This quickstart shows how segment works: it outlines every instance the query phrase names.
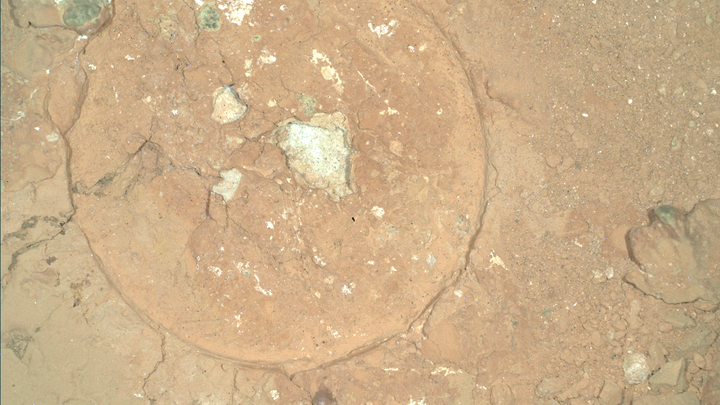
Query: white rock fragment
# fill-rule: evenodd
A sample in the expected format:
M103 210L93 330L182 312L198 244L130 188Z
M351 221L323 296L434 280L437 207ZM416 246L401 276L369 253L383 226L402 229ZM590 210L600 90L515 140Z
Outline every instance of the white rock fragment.
M426 257L426 263L431 267L432 267L437 263L437 259L436 258L432 252L429 252Z
M218 89L214 93L213 110L211 117L213 120L223 125L236 121L241 118L244 117L249 107L243 102L233 86L225 86Z
M394 29L397 25L399 21L392 20L387 24L382 24L374 27L370 21L368 24L369 29L379 37L386 35L391 37L394 33Z
M377 206L373 206L371 210L371 213L376 217L379 219L381 219L385 213L385 210L382 208Z
M270 53L267 49L263 49L260 56L258 60L261 65L264 64L271 64L276 63L277 59L275 55Z
M229 22L237 25L241 25L244 19L251 11L253 7L254 0L232 0L225 2L228 4L221 4L217 7L222 10L226 10L225 15Z
M342 113L337 112L330 115L321 113L317 114L308 122L292 121L279 128L275 136L278 147L282 149L287 157L288 166L296 174L298 179L313 188L324 189L335 202L354 192L350 187L350 171L352 150L347 135L348 130L345 125L346 118Z
M321 73L324 79L333 82L333 86L338 93L342 94L344 90L343 83L338 74L336 70L332 65L329 58L324 54L313 48L311 62L317 66L321 62L328 65L320 67Z
M651 372L646 356L641 353L633 353L625 356L623 362L623 368L625 376L625 380L630 384L640 384L646 381Z
M240 181L242 177L241 172L236 169L232 169L228 171L221 172L222 182L214 186L212 190L214 193L222 196L225 202L229 201L233 196L238 187Z

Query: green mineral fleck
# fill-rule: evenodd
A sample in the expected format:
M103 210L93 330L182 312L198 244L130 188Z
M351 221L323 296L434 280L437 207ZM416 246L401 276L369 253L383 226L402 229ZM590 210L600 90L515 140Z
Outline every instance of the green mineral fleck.
M296 95L296 98L299 103L300 109L304 112L306 116L310 117L314 115L317 106L317 102L312 96L306 95L305 93Z
M68 6L63 15L63 22L68 26L72 28L79 28L97 19L104 6L101 0L69 0Z
M218 31L221 25L220 14L214 3L205 3L200 9L198 16L198 26L200 30L211 31Z
M262 36L260 35L255 35L252 37L252 41L255 42L259 42L262 38Z
M674 151L680 148L680 141L676 138L678 137L673 137L673 138L670 145L672 151Z
M674 207L667 205L662 205L655 208L654 212L658 219L663 223L672 227L676 226L675 225L675 215L677 211Z

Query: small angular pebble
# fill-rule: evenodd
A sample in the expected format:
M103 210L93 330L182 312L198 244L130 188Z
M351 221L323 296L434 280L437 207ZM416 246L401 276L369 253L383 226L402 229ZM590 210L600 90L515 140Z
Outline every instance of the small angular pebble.
M622 402L623 398L623 391L615 382L610 380L606 380L601 391L598 399L601 405L618 405Z
M696 321L689 317L685 315L675 312L671 312L663 316L663 320L668 323L673 327L677 329L683 329L688 327L692 327L696 326Z
M654 371L660 368L666 362L666 358L662 351L660 345L656 342L652 342L648 349L648 356L649 354L648 364L651 370Z
M331 393L322 383L315 394L312 399L312 405L337 405L337 402L332 393Z
M628 325L631 330L636 330L643 326L644 321L640 317L636 315L633 315L627 318Z
M672 388L679 392L683 392L687 387L687 383L685 377L685 373L686 367L684 358L680 360L669 362L664 365L648 380L653 390L664 388Z
M215 91L213 105L213 111L210 117L215 121L224 125L236 121L246 115L248 108L242 101L239 96L234 87L230 86L226 86L220 88Z
M626 321L622 319L620 319L613 321L611 324L613 328L617 331L623 331L625 330L627 326L627 322Z
M700 369L704 369L706 366L706 361L704 357L700 354L696 352L693 356L693 363Z

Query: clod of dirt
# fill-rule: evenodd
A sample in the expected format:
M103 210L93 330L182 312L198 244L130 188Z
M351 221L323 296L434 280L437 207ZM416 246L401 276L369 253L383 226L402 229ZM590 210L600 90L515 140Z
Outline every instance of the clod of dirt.
M634 228L628 236L632 258L641 265L641 269L632 271L626 275L626 280L645 293L661 299L670 304L689 302L700 300L715 304L720 303L720 213L719 200L709 200L698 203L691 213L684 215L676 208L669 206L661 206L655 209L656 220L649 226Z

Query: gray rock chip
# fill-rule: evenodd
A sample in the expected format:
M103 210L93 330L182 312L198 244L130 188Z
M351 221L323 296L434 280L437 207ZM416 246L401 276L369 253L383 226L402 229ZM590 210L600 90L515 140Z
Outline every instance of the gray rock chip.
M312 405L337 405L337 401L327 387L321 384L317 391L312 399Z
M641 269L630 271L624 279L646 294L655 296L671 304L697 301L698 299L711 303L720 303L720 227L719 200L706 200L698 203L691 213L685 215L676 208L669 206L659 206L654 211L657 218L651 225L632 229L628 235L629 244L632 258L640 265Z
M709 326L703 323L699 323L689 334L680 336L671 340L670 343L675 346L674 353L675 358L683 357L690 358L695 353L705 354L709 347L717 340L718 334Z
M652 389L671 388L679 392L684 392L687 388L687 382L685 378L686 363L684 359L681 359L676 361L668 362L664 365L648 380Z
M696 326L696 322L691 318L687 316L677 312L673 311L663 315L663 319L670 324L676 329L683 329L688 327L692 327Z

